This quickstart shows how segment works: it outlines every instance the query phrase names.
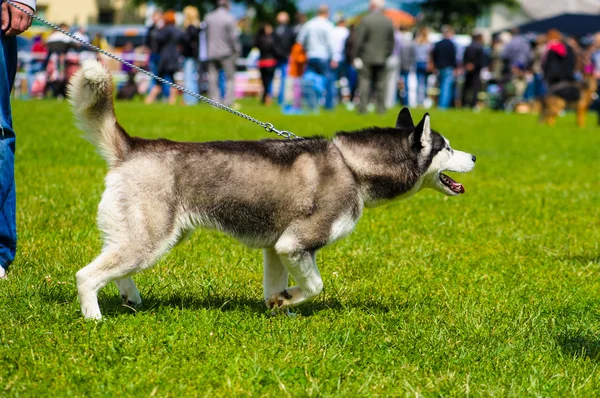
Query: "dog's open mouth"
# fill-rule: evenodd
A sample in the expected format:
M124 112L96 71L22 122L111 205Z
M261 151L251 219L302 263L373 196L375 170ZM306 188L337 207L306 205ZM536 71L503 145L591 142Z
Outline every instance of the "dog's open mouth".
M452 191L458 194L462 194L466 191L465 190L463 185L457 182L450 177L442 173L440 173L440 177L439 177L441 182Z

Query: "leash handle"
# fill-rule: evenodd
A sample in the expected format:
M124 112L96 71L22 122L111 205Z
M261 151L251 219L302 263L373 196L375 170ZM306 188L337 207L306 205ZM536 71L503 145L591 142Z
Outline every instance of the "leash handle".
M272 123L263 122L239 111L201 95L160 77L121 58L75 36L56 25L33 13L10 0L3 0L12 7L22 12L57 31L62 33L73 40L91 49L132 68L160 82L176 89L216 108L229 112L229 113L242 118L250 122L257 124L268 132L276 134L281 137L288 139L303 139L289 131L275 129Z

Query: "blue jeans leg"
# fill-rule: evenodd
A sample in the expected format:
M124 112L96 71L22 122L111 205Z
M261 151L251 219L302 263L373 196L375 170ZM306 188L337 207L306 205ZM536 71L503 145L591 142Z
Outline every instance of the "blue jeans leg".
M184 62L184 86L189 90L195 93L199 92L198 88L197 71L197 60L194 58L186 58ZM188 105L194 105L198 102L197 98L187 94L184 94L184 102Z
M523 95L523 99L526 101L530 101L534 96L535 88L535 83L532 79L532 81L528 83L527 87Z
M227 80L226 75L224 70L220 70L219 73L219 87L221 95L221 98L225 98L226 94L226 84Z
M356 69L349 63L346 64L347 70L346 68L347 77L349 82L350 94L350 101L353 101L358 84L358 73Z
M154 53L150 55L149 61L149 65L150 71L156 75L159 75L160 56ZM168 98L170 93L170 88L166 85L162 85L163 89L162 90L162 94L163 98ZM163 84L158 82L154 79L151 79L148 89L148 94L156 84Z
M417 102L421 107L424 103L426 97L427 83L427 74L426 63L417 63L416 71L417 77Z
M280 61L277 66L277 67L280 71L280 89L278 95L278 102L280 105L284 103L285 99L285 86L287 74L288 64L287 62L282 62Z
M324 59L314 58L309 58L307 68L315 73L319 74L325 78L325 91L326 89L325 108L328 109L333 109L334 105L335 87L335 80L334 71L331 70L329 61Z
M338 70L330 68L327 64L327 72L326 76L327 80L327 89L325 107L327 109L333 109L335 105L335 101L337 97L336 89L335 85L337 80Z
M404 87L404 89L400 94L400 100L403 106L408 106L408 97L409 89L408 85L409 75L409 71L401 71L400 75L402 79Z
M454 71L455 70L451 67L440 69L440 96L438 106L442 109L446 109L450 107L453 95Z
M159 57L157 54L151 53L153 54L150 54L148 67L150 71L151 72L156 75L158 74L158 67ZM155 79L151 79L148 88L148 90L147 94L151 92L153 87L158 83Z
M534 77L535 89L535 93L534 94L536 98L540 98L546 95L547 90L546 87L542 74L535 74Z
M12 121L10 101L10 92L14 82L17 63L17 50L16 37L7 37L1 32L0 57L0 174L0 266L6 268L14 259L16 252L17 237L16 230L16 193L14 175L15 135L12 125Z

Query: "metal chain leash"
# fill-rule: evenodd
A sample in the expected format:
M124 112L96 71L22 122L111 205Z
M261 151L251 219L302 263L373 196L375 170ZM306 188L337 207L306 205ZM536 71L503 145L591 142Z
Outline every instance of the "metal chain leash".
M178 90L212 106L225 111L242 118L250 122L257 124L266 130L267 132L276 134L281 137L288 139L303 139L289 131L280 130L276 129L272 123L264 122L261 121L232 108L187 89L174 83L168 81L158 76L123 59L87 42L64 30L58 26L38 16L10 0L3 0L8 4L44 24L60 32L83 45L107 56L153 78L162 83L170 86Z

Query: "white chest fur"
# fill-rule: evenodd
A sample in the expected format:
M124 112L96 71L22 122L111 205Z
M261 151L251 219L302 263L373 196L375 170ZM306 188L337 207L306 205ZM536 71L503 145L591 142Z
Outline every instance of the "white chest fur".
M329 243L332 243L345 237L349 235L354 229L360 216L355 217L350 213L346 213L332 223L329 239Z

